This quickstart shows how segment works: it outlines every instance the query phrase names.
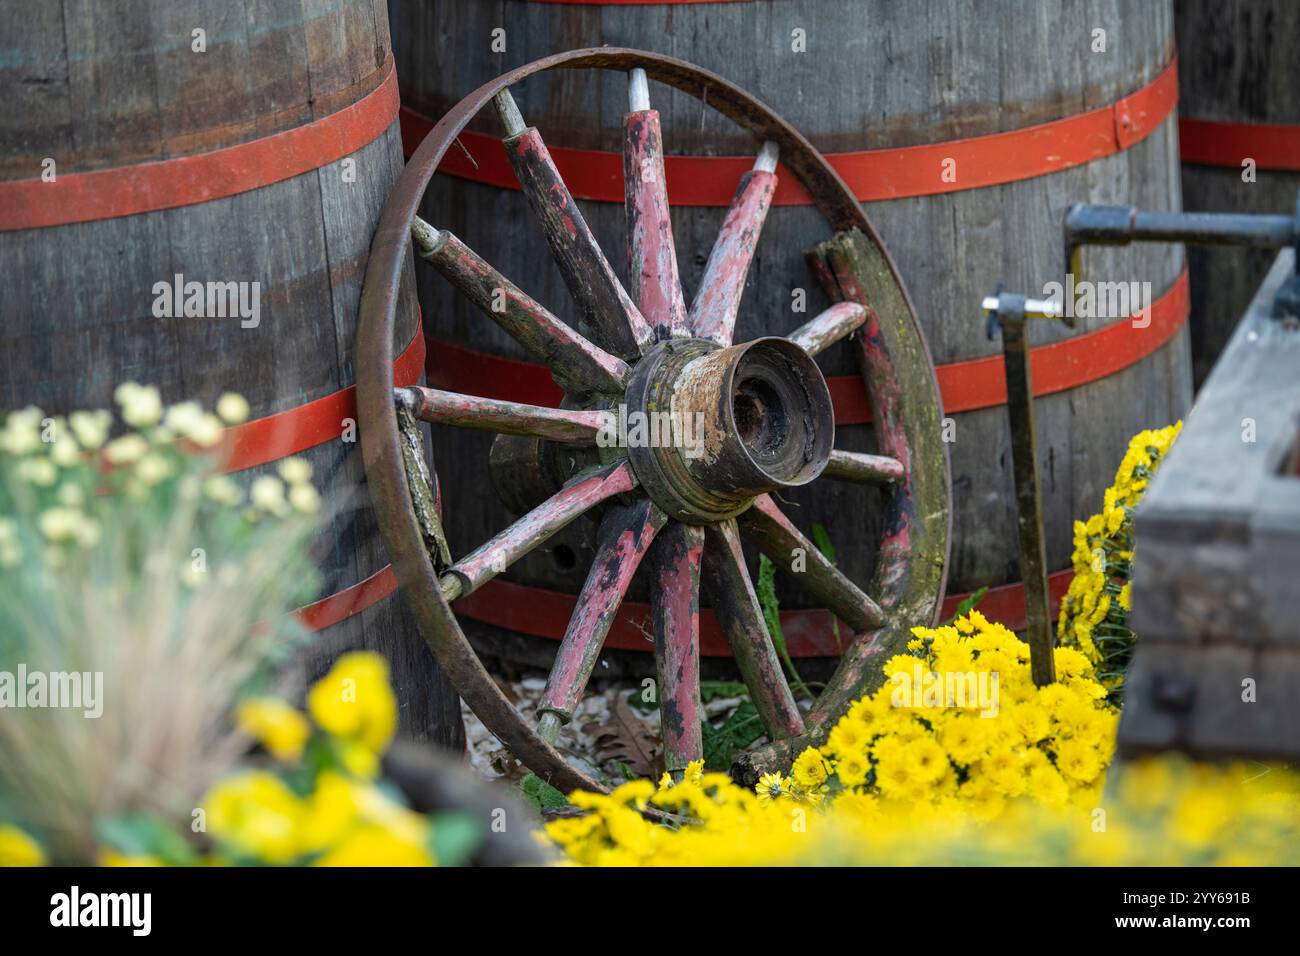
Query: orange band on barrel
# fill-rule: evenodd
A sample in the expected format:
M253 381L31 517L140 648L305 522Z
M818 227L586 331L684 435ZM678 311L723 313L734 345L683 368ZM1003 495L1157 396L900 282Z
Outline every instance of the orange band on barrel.
M1078 166L1123 151L1151 134L1172 112L1177 102L1177 64L1176 57L1147 85L1112 104L1054 121L1001 133L910 147L824 154L860 202L947 193L1019 181ZM753 156L666 156L664 169L672 206L729 206L741 175L752 168ZM621 203L625 202L621 153L550 146L549 151L571 192L578 199ZM516 190L520 188L498 137L466 130L458 139L464 149L449 150L438 171L483 184ZM404 148L409 156L432 128L430 119L404 106L400 116ZM782 176L773 199L773 205L810 205L811 199L800 184L789 174Z
M387 75L377 88L351 105L311 123L244 143L200 154L91 172L59 174L51 183L39 178L0 182L0 231L42 228L71 223L109 219L206 202L246 192L310 172L349 155L379 138L398 115L399 97L395 69L390 54Z
M1183 163L1241 168L1244 160L1252 159L1260 169L1300 171L1300 125L1227 122L1181 117L1179 121L1180 152Z
M310 631L318 631L338 623L372 606L392 594L397 588L397 581L391 565L386 565L369 577L348 588L299 609L296 614L301 623Z
M350 386L320 398L288 410L225 429L222 451L224 470L232 473L292 455L341 436L344 430L344 419L356 419L355 386ZM419 382L425 359L424 336L418 331L394 364L394 384L401 387Z
M226 429L226 471L235 471L276 460L339 437L343 431L345 418L356 419L355 385L289 410ZM343 590L298 609L297 616L308 630L317 631L329 627L372 606L392 594L398 586L391 565L386 565L365 579ZM424 336L418 331L394 364L394 385L401 386L419 383L425 358Z
M1035 397L1075 388L1106 377L1132 365L1161 348L1184 326L1190 310L1186 267L1169 289L1151 305L1149 324L1138 328L1131 318L1111 323L1104 328L1031 350L1031 371ZM552 407L557 406L564 395L544 366L482 353L457 344L431 339L426 369L430 386L492 398ZM936 369L944 413L949 414L997 406L1007 402L1002 355L998 355L940 365ZM865 386L860 375L827 376L838 426L871 422L871 411Z

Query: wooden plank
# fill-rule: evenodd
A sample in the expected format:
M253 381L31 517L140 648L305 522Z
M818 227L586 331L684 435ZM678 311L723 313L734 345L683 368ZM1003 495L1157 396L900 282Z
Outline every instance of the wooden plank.
M1293 271L1294 252L1282 251L1207 382L1176 443L1147 492L1134 520L1141 551L1134 578L1134 628L1145 636L1188 642L1221 641L1245 644L1300 642L1300 625L1286 605L1293 596L1293 571L1300 557L1300 478L1282 474L1282 466L1297 445L1297 418L1300 414L1300 332L1270 316L1276 291Z

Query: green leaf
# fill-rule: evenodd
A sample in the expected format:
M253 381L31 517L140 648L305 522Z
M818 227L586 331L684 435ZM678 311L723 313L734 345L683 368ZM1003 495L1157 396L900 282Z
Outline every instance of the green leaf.
M812 538L817 548L834 566L837 562L837 554L826 529L820 522L812 522ZM832 616L832 629L837 648L842 655L843 647L840 637L838 621Z
M775 587L775 570L773 564L766 555L759 555L759 573L756 588L764 619L770 636L780 652L785 648L785 642L779 615L779 602Z
M643 713L650 713L659 709L659 704L657 695L653 700L646 700L644 697L644 689L639 687L628 692L626 699L629 706Z
M736 751L746 749L766 733L761 718L753 704L747 699L738 706L721 726L715 728L707 720L702 724L704 761L707 769L724 772L730 769L733 755Z
M714 680L701 680L700 685L701 702L706 703L715 699L731 697L748 697L748 688L743 682Z
M836 550L831 542L826 528L820 522L812 522L812 538L819 551L834 565L837 561Z
M944 622L941 626L948 626L952 625L954 621L968 614L971 610L975 608L988 592L988 587L984 586L967 596L958 606L955 611L954 615Z
M482 837L482 825L476 818L464 813L446 813L434 816L432 820L432 831L429 841L429 847L439 867L454 867L464 864L480 844Z
M539 811L558 809L568 805L568 800L562 792L542 780L534 774L530 773L521 780L520 787L524 801Z
M760 555L759 573L756 589L767 630L779 657L783 663L791 681L792 689L802 692L810 697L814 696L801 679L789 654L780 622L779 605L775 584L775 567L766 555Z
M153 856L169 866L192 866L198 863L197 854L184 838L158 817L146 814L134 814L128 816L103 820L97 827L100 840L104 846L127 856Z

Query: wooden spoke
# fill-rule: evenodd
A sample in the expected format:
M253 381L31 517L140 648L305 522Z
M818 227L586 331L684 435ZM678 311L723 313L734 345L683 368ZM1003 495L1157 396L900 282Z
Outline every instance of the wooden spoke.
M646 74L642 69L633 69L629 75L629 111L624 121L624 174L629 270L632 297L659 340L688 334L687 314L680 282L671 225L665 178L659 113L650 108Z
M704 533L701 527L674 522L660 533L650 553L650 585L659 704L665 770L682 771L691 761L703 758L702 723L703 716L700 695L699 644L699 589Z
M571 392L593 391L621 393L631 372L629 366L621 359L603 350L563 322L513 284L450 232L438 230L417 217L411 229L416 253L441 273L486 315L517 340L533 356L548 365L560 386Z
M839 302L827 309L798 329L788 337L802 348L811 356L815 356L828 347L851 334L863 324L867 317L867 311L861 304L853 302Z
M844 451L834 449L821 476L835 479L873 485L890 485L903 481L905 477L905 469L900 461L892 457Z
M612 506L601 521L595 558L558 651L538 708L543 717L542 735L552 739L559 723L568 723L582 697L610 627L635 572L656 534L668 517L646 497L631 504Z
M751 697L772 739L781 739L801 734L804 729L802 717L791 692L763 618L761 609L747 570L735 519L728 519L716 525L706 527L703 579L735 660L750 691Z
M748 270L770 205L777 181L776 173L777 145L769 142L764 144L752 169L743 176L710 255L698 292L690 310L689 319L693 334L725 346L730 345Z
M762 495L741 517L741 525L746 532L752 534L761 549L780 570L787 573L812 596L822 602L855 633L876 629L884 623L885 615L881 608L831 563L811 541L803 535L783 513L769 495Z
M471 593L487 581L506 570L512 563L539 546L578 517L601 502L632 489L637 483L626 459L603 467L571 483L487 542L451 566L439 579L443 597L449 602Z
M427 422L490 431L500 434L528 436L581 445L592 445L611 412L596 410L578 410L558 409L480 397L417 386L395 389L399 401L407 404L415 418Z
M507 133L503 141L510 161L530 205L544 232L570 293L591 328L599 330L607 346L628 357L646 352L654 344L654 333L615 275L557 169L538 131L525 125L508 90L504 90L494 98Z

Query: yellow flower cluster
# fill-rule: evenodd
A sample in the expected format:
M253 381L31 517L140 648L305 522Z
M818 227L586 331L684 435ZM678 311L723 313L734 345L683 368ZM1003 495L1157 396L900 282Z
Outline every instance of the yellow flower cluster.
M1294 865L1300 862L1300 777L1292 771L1235 765L1220 768L1191 764L1179 758L1153 758L1125 767L1110 790L1092 806L1049 807L1017 798L993 821L981 821L958 802L880 800L855 791L845 791L816 809L790 795L764 800L721 775L707 774L656 790L648 780L627 784L608 795L575 793L572 800L590 813L549 823L545 831L577 864L671 866L683 865Z
M732 865L764 865L785 862L806 848L806 832L791 820L807 825L810 808L785 798L763 799L750 790L736 786L726 774L703 772L701 763L692 764L678 784L665 777L657 787L649 780L630 781L607 795L576 791L569 799L588 814L558 819L546 824L546 835L562 847L574 862L597 866L694 865L721 863Z
M685 839L643 826L638 810L647 804L732 831L754 849L756 862L783 851L792 813L825 808L856 820L941 819L988 821L999 817L1018 799L1059 811L1097 806L1105 767L1112 758L1117 717L1085 656L1070 647L1054 651L1059 682L1039 689L1031 679L1028 646L1011 631L973 611L946 627L914 629L908 653L896 656L883 666L888 681L873 694L858 700L832 729L824 747L804 750L787 774L764 774L754 792L736 793L726 777L691 768L678 786L665 778L656 792L645 782L630 783L609 796L575 794L575 804L597 811L588 817L558 821L547 830L580 863L607 863L650 852L665 839L675 848L708 836L692 826L684 827ZM751 839L750 830L776 836Z
M1105 493L1102 512L1074 525L1074 550L1072 558L1074 576L1059 609L1058 636L1063 644L1076 647L1099 669L1099 679L1110 690L1119 691L1135 639L1127 623L1130 606L1130 582L1134 549L1132 514L1158 467L1179 434L1183 423L1179 422L1166 428L1141 432L1132 439L1116 475L1114 483Z
M316 725L327 734L326 756L337 764L316 774L311 791L300 795L279 775L264 771L248 771L220 781L205 798L209 833L218 846L237 859L273 864L432 866L431 823L391 798L373 782L381 756L396 730L397 704L388 680L387 661L371 651L344 654L308 694L308 710ZM290 765L300 761L313 733L305 716L286 703L272 697L244 701L236 710L236 726L262 743L275 758Z
M1094 804L1104 768L1112 756L1118 713L1104 703L1105 690L1094 680L1090 664L1076 649L1056 648L1057 683L1040 688L1032 683L1028 646L1009 630L973 610L947 627L914 629L909 654L897 655L883 665L887 681L875 693L856 702L832 729L821 751L806 751L794 765L789 787L795 796L848 790L864 799L959 805L980 820L996 817L1011 799L1026 795L1052 806ZM821 776L819 758L828 761L829 785Z
M228 778L217 785L206 798L209 833L234 858L274 865L305 863L320 866L429 866L435 863L430 846L432 829L427 819L391 799L373 783L328 770L318 775L312 792L300 797L276 774L254 770Z

